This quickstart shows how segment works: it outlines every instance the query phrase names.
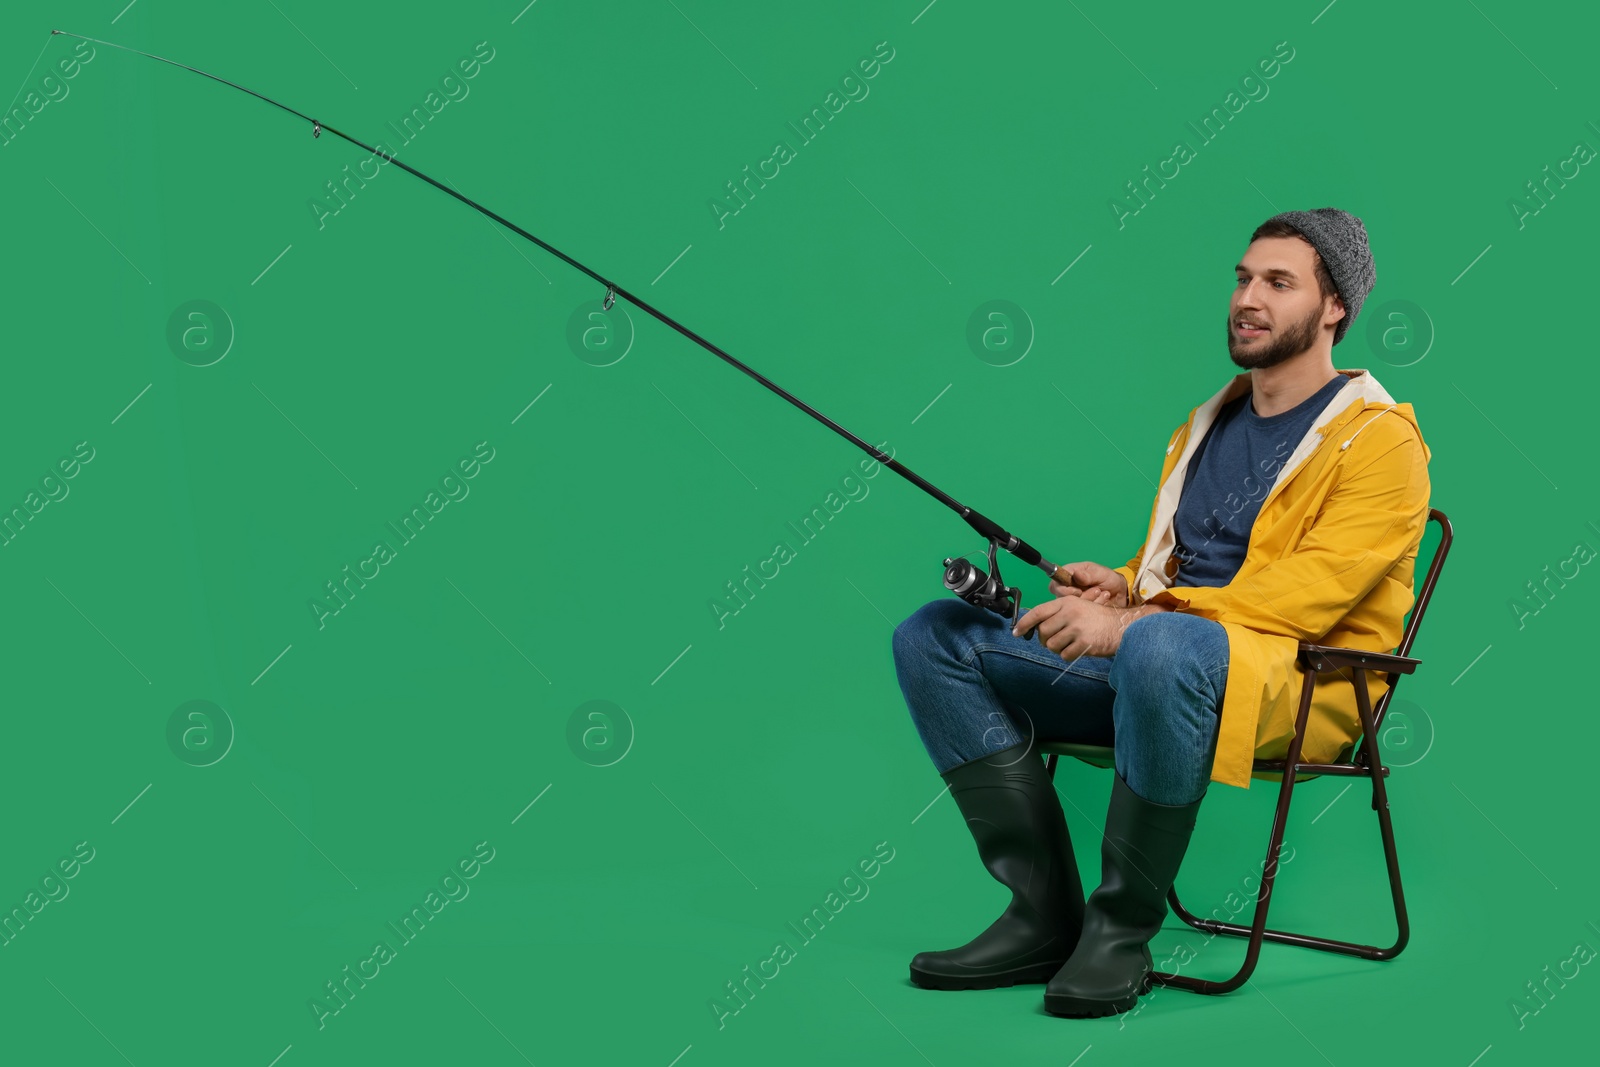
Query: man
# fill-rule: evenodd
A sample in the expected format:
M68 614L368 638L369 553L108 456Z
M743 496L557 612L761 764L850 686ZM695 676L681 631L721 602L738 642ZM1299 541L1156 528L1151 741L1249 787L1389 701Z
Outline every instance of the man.
M1024 613L1014 632L1002 617L953 597L927 603L894 630L896 673L918 732L968 825L987 870L1014 894L1004 914L964 947L916 955L911 980L928 988L968 989L1044 982L1046 1010L1069 1017L1127 1012L1152 983L1150 950L1210 780L1248 789L1252 760L1286 756L1299 698L1298 641L1391 652L1413 600L1413 565L1429 511L1429 454L1409 404L1398 404L1366 370L1335 370L1331 359L1376 279L1363 222L1344 211L1325 208L1279 214L1256 229L1238 266L1228 314L1228 351L1240 372L1171 434L1144 547L1123 566L1070 563L1071 586L1049 583L1055 598ZM1033 745L1039 739L1113 746L1116 768L1101 847L1102 881L1086 901L1058 797ZM1343 760L1361 736L1352 678L1346 670L1319 678L1302 747L1305 762ZM1381 676L1368 674L1373 701L1388 689Z

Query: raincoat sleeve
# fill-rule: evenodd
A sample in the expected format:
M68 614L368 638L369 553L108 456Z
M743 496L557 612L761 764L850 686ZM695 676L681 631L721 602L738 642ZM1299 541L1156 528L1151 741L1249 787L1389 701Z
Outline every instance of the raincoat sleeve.
M1395 441L1373 442L1387 449L1343 473L1320 507L1314 523L1289 555L1253 569L1244 567L1230 584L1218 587L1171 587L1154 593L1148 600L1218 621L1235 623L1259 632L1307 641L1319 640L1364 599L1385 575L1419 544L1428 518L1430 486L1425 445L1413 432Z

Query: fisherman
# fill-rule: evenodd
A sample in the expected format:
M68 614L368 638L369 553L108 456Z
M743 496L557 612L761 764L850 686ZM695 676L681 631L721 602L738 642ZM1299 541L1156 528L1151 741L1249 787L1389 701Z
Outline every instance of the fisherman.
M961 948L918 953L909 964L912 982L931 989L973 989L1045 982L1044 1007L1058 1016L1100 1016L1129 1011L1153 982L1150 950L1210 781L1248 789L1253 760L1286 757L1300 694L1296 657L1300 640L1387 652L1397 646L1413 596L1414 562L1429 512L1428 452L1409 403L1397 403L1366 369L1335 369L1331 358L1376 280L1362 220L1336 208L1278 214L1256 229L1236 270L1227 323L1228 352L1239 372L1171 434L1144 546L1123 567L1067 563L1070 584L1049 583L1054 599L1031 608L1016 624L957 597L928 602L895 628L893 646L897 677L920 738L972 833L982 863L1014 896L1000 918ZM1064 814L1036 745L1045 740L1113 747L1115 772L1102 840L1100 885L1085 899ZM1361 736L1352 680L1344 671L1317 684L1300 758L1308 763L1343 760ZM1368 682L1373 702L1388 688L1380 676Z

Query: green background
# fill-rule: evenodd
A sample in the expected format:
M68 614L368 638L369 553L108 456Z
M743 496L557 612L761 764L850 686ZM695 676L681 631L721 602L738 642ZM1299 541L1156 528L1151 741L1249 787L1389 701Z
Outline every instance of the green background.
M6 376L0 503L9 513L83 440L95 455L0 553L7 659L0 908L18 908L80 841L94 856L0 948L8 1059L73 1063L979 1063L1231 1062L1279 1051L1306 1062L1536 1063L1589 1046L1600 981L1588 966L1521 1024L1511 1001L1600 933L1587 754L1595 743L1585 568L1520 625L1511 601L1599 534L1589 436L1596 354L1588 319L1600 181L1586 166L1520 227L1510 201L1583 142L1597 147L1592 15L1576 3L1419 5L1324 0L1226 12L1193 5L829 3L779 9L727 2L343 5L116 1L8 5L0 19L0 91L30 92L75 43L52 26L168 56L261 91L371 144L485 41L495 56L400 154L678 319L1055 559L1123 563L1140 545L1167 434L1233 374L1219 325L1250 230L1278 210L1336 205L1364 218L1378 283L1333 362L1368 369L1415 412L1432 450L1433 501L1458 537L1384 742L1414 936L1390 964L1269 946L1250 985L1221 999L1159 989L1136 1015L1088 1022L1045 1015L1037 986L953 995L909 985L911 955L965 942L1004 906L911 724L892 669L891 627L942 590L940 559L984 547L951 511L884 471L808 545L787 532L865 458L850 443L624 301L636 337L621 359L568 344L568 321L604 293L592 279L391 165L320 228L308 202L367 153L222 84L106 46L0 152ZM1363 792L1324 778L1298 791L1271 925L1386 944L1393 931L1375 821ZM1217 907L1261 863L1274 788L1212 788L1178 886L1197 912ZM708 204L885 40L895 55L822 133L721 227ZM324 1027L308 1006L481 841L495 858ZM483 440L495 458L322 628L308 605ZM1072 762L1058 778L1086 882L1093 886L1109 773ZM789 930L883 841L894 857L810 943ZM1294 55L1209 145L1189 130L1282 43ZM797 555L721 628L710 603L783 539ZM1111 202L1182 139L1197 156L1120 226ZM784 939L796 956L722 1027L710 1004ZM969 321L994 299L1023 309L993 352L968 345ZM175 311L198 299L221 309L181 354L166 339ZM1217 941L1185 973L1231 975L1243 946ZM176 743L168 725L196 699L222 710ZM1152 949L1206 942L1171 917ZM1042 577L1008 561L1030 604L1048 595ZM195 357L232 330L225 358Z

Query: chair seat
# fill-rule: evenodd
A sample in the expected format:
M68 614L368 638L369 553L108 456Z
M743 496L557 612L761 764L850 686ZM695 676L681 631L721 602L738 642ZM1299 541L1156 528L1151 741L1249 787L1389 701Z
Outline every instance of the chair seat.
M1039 745L1040 752L1070 756L1099 767L1108 768L1114 767L1114 751L1111 747L1054 741L1041 741Z
M1041 741L1038 746L1042 753L1068 756L1097 767L1114 769L1114 751L1112 747L1056 741ZM1279 782L1282 778L1282 771L1258 769L1252 772L1252 779ZM1308 781L1323 776L1315 773L1298 772L1295 781ZM1255 761L1258 767L1261 761Z

